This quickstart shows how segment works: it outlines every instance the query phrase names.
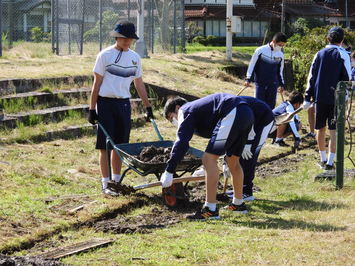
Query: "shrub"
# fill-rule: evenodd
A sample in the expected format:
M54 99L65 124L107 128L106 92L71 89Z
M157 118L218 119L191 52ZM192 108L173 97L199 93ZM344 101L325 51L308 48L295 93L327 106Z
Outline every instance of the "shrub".
M206 37L202 36L197 36L193 38L192 42L194 43L198 43L203 45L207 45Z
M46 42L50 41L50 33L43 32L43 30L42 29L38 27L33 27L35 28L31 28L30 32L31 34L31 40L37 43L40 42Z
M332 26L328 26L322 27L315 28L311 30L303 36L298 35L294 35L289 42L288 45L290 49L290 55L293 62L293 68L295 83L295 88L300 91L304 93L306 87L307 79L310 67L315 54L327 45L327 41L326 37L329 30ZM355 32L345 30L345 38L350 46L354 47L355 43Z
M193 22L188 22L186 29L186 38L189 43L191 43L196 36L197 36L202 32L202 28L197 26L197 24Z
M294 34L299 34L303 36L313 29L313 28L322 27L326 25L324 21L314 18L298 18L295 22L290 25L291 32Z

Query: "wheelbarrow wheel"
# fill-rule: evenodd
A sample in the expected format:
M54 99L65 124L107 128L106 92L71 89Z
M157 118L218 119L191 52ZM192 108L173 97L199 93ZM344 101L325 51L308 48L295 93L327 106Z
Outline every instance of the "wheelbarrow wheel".
M183 183L175 183L177 184L173 184L171 187L165 188L163 188L162 193L163 199L165 203L168 207L175 207L180 203L185 201L186 200L186 196L184 192L184 186L181 184Z

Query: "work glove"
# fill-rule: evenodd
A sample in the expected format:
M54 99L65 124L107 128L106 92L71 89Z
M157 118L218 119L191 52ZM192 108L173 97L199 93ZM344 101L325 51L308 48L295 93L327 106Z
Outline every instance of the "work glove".
M162 185L163 188L170 187L172 185L173 179L173 174L166 171L162 174L160 181L161 181Z
M251 151L251 146L253 145L249 144L246 144L244 147L242 154L242 158L246 160L248 160L252 158L253 154Z
M297 149L299 148L301 141L302 140L298 137L296 137L294 143L294 148Z
M89 112L88 118L88 122L92 124L93 125L95 125L98 121L98 116L95 109L90 109Z
M150 119L154 119L153 110L152 112L152 107L147 107L146 110L145 117L147 122L151 121L150 120Z
M307 101L304 101L303 105L303 109L306 110L308 110L311 106L312 103Z

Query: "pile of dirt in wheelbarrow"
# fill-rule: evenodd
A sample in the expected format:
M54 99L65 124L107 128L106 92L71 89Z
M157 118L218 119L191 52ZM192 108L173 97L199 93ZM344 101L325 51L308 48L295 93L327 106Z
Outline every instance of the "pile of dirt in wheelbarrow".
M0 265L10 265L8 266L17 265L41 265L52 266L65 265L55 260L50 260L44 259L40 257L20 256L10 256L0 255Z
M141 161L149 163L164 163L168 161L172 148L170 147L162 147L148 146L143 148L139 155L135 157ZM195 156L191 154L188 153L184 156L183 160L196 160L199 159Z

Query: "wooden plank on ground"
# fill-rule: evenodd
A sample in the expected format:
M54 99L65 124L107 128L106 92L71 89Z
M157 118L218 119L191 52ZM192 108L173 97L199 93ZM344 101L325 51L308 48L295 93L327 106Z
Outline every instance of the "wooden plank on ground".
M69 210L68 212L69 214L73 214L79 211L92 204L97 202L97 200L92 200L94 201L91 201L87 203L81 205Z
M93 239L83 242L78 243L64 247L55 249L41 254L39 256L45 259L58 259L67 256L79 253L93 248L102 247L111 243L115 241L111 239L108 239L110 240L97 238L98 239Z

